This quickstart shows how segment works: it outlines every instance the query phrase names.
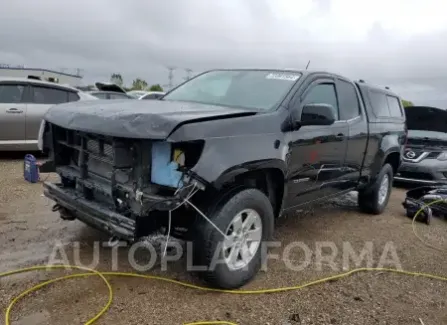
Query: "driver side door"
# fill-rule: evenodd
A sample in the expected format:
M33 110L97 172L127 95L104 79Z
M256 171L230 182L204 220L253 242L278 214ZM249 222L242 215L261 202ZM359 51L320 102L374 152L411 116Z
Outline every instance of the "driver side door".
M309 104L330 104L335 111L336 121L331 125L312 125L302 126L299 130L288 133L290 156L287 182L288 186L286 203L288 208L292 208L304 204L333 195L341 191L343 180L343 167L347 150L348 123L339 120L339 107L335 82L332 78L320 78L313 81L306 89L291 109L300 112L294 116L300 116L304 105Z

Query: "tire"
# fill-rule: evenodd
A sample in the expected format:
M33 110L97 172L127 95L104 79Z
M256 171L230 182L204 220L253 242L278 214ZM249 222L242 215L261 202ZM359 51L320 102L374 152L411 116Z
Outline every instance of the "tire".
M195 231L194 248L195 260L200 266L204 266L208 269L197 274L213 287L225 289L233 289L241 287L250 281L259 271L264 260L266 250L262 248L262 243L270 239L273 233L274 225L274 213L269 199L260 191L256 189L241 189L215 206L207 217L224 233L232 236L236 234L236 225L242 225L234 220L241 220L243 225L250 225L243 222L247 220L256 220L251 228L250 232L259 236L261 240L254 240L248 243L246 247L251 247L252 252L248 255L252 256L248 263L241 268L237 268L237 260L241 257L240 265L244 263L242 255L236 254L231 256L236 256L234 264L225 261L225 255L230 261L230 253L237 252L236 244L228 251L224 252L223 247L225 243L223 235L211 224L202 218ZM241 237L233 242L243 242L242 235L237 235ZM217 257L219 262L215 263Z
M377 177L375 181L367 188L359 192L358 199L358 205L362 211L371 214L381 214L384 210L388 203L392 187L393 173L393 167L389 164L385 164L382 168ZM386 182L387 178L387 187L382 187L380 186ZM382 189L386 188L386 193L381 192L381 187Z

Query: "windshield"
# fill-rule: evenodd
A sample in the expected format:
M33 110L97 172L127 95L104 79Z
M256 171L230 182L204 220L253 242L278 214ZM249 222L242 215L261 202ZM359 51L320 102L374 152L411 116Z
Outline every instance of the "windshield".
M288 92L301 75L299 72L272 71L258 70L219 70L205 73L194 78L177 88L164 97L162 100L185 101L224 106L242 108L265 110L270 110L278 104Z

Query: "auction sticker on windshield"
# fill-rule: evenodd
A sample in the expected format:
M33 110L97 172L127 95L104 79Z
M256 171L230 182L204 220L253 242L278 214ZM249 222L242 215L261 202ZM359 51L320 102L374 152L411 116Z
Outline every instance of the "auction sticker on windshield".
M269 73L266 77L266 79L270 79L283 80L295 81L299 79L300 75L301 74L295 73L282 73L277 72L273 73Z

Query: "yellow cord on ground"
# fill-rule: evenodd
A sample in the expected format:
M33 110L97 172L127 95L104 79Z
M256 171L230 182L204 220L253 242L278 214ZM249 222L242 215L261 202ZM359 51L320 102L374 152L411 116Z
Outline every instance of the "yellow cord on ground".
M422 212L425 207L430 207L430 206L441 202L446 203L447 201L447 200L443 199L440 199L426 204L421 208L417 211L412 221L412 227L414 235L426 246L431 248L442 252L446 252L447 250L447 249L445 249L438 247L426 242L417 232L416 230L415 223L416 219L421 212Z
M108 293L109 295L107 303L99 313L88 321L85 325L90 325L97 321L110 307L112 303L113 297L113 289L111 285L101 272L91 269L83 267L78 266L64 265L53 265L49 266L37 266L26 268L0 273L0 278L16 274L34 271L37 270L67 269L71 268L85 271L89 271L88 275L94 275L99 276L106 285L108 289ZM5 325L10 325L10 315L12 308L20 299L29 294L37 290L55 282L72 278L79 277L83 277L87 274L73 274L46 281L24 291L14 298L7 308L5 315Z
M30 293L42 288L48 285L60 281L80 277L99 276L107 286L109 290L109 297L108 301L102 310L94 317L84 324L89 325L97 321L110 307L113 299L113 291L111 286L105 277L108 276L114 276L133 277L140 278L163 281L197 290L230 294L257 294L276 293L301 289L315 285L339 279L349 276L355 273L376 271L387 272L426 278L443 281L447 281L447 277L425 273L385 268L360 268L321 279L294 286L276 288L252 290L224 290L200 286L185 282L175 280L164 277L133 273L115 272L103 272L81 267L69 265L56 265L52 266L39 266L2 273L0 273L0 277L37 270L64 269L72 268L91 272L89 273L74 274L61 277L41 283L31 288L26 290L13 299L6 311L5 318L5 325L10 325L10 314L13 307L19 300ZM197 325L216 324L239 325L234 323L223 321L204 321L200 322L186 323L183 325Z
M442 276L419 272L415 272L386 268L359 268L342 273L308 282L300 285L286 287L252 290L224 290L200 286L160 276L147 275L134 273L116 272L102 272L84 267L69 265L52 265L48 266L37 266L0 273L0 278L16 274L39 270L72 269L87 271L90 273L81 273L68 275L46 281L24 291L14 298L6 309L5 318L5 325L11 325L10 320L11 311L15 304L24 297L29 294L51 284L64 280L82 277L95 276L99 276L106 285L108 289L108 300L104 307L92 318L84 324L90 325L96 322L100 317L104 315L111 305L113 300L113 288L105 276L113 276L134 277L162 281L182 286L187 288L204 291L232 294L259 294L276 293L297 290L323 283L340 279L356 273L377 271L386 272L410 276L421 277L447 282L447 276ZM215 325L219 324L228 325L238 325L238 324L226 321L200 321L198 322L186 323L183 325ZM427 243L417 233L415 227L415 221L418 215L424 208L420 208L413 219L412 225L413 231L417 238L429 247L438 250L443 251L445 250ZM425 205L428 206L445 200L439 200Z

